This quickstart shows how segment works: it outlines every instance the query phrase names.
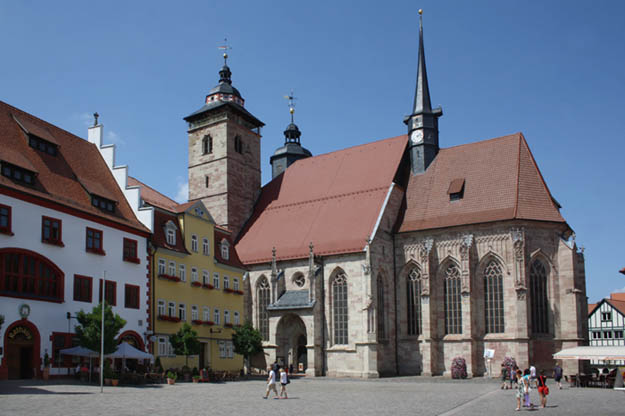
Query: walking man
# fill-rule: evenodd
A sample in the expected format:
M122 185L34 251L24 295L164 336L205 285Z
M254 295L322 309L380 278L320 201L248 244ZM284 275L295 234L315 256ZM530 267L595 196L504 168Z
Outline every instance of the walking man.
M267 399L270 393L270 390L274 390L273 391L275 395L274 398L278 398L278 392L276 386L276 374L274 370L273 370L271 366L270 365L267 369L269 373L269 375L267 381L267 386L265 396L264 394L263 399Z

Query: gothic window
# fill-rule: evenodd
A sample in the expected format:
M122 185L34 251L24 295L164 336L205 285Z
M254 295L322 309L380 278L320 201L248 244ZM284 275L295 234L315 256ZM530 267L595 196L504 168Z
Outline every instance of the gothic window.
M242 142L241 137L237 135L236 137L235 135L234 143L235 151L238 153L242 153Z
M462 318L461 295L461 280L460 271L455 264L450 264L446 269L444 273L444 296L445 318L445 334L462 334Z
M258 324L258 328L261 334L263 340L269 340L269 318L267 308L270 302L270 287L266 277L262 276L260 280L257 287L257 304Z
M385 313L385 309L384 300L385 302L384 285L382 275L378 275L377 284L377 329L378 339L386 339Z
M202 140L202 154L206 155L212 153L213 143L212 137L210 135L206 135Z
M502 268L498 261L491 260L486 266L484 270L484 285L485 327L486 333L504 333L504 311L503 288L503 277Z
M418 268L413 268L408 276L406 292L407 296L407 335L420 335L422 331L421 302L420 294L421 292L421 274Z
M334 279L332 283L332 302L333 324L333 344L348 344L348 300L346 276L345 273L339 273Z
M545 334L549 333L548 324L548 309L547 286L547 270L543 262L537 259L532 262L530 269L530 289L531 316L532 328L532 332L538 334Z

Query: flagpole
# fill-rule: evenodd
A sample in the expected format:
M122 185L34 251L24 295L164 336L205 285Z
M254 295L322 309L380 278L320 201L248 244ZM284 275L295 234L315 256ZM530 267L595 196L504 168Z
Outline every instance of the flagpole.
M101 337L100 360L100 383L101 393L103 393L103 378L104 356L104 325L105 295L106 289L105 285L106 279L106 271L104 271L103 274L102 290L101 309L102 310L101 315Z

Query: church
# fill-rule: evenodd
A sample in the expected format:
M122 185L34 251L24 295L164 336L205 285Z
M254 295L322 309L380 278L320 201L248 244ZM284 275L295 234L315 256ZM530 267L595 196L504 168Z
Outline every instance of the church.
M245 280L245 315L262 334L265 362L278 361L313 376L338 376L368 378L393 375L450 375L452 359L463 357L470 377L487 375L489 366L497 371L504 357L513 357L522 369L532 365L548 371L554 366L552 353L587 342L585 270L583 254L576 248L573 231L560 212L561 206L551 194L522 133L446 148L437 128L443 109L432 108L426 68L422 25L420 26L417 77L414 104L405 121L407 134L315 156L302 146L300 129L292 122L285 130L285 143L270 157L273 179L261 188L260 130L264 123L245 109L245 99L232 84L232 72L225 62L217 86L209 91L201 108L187 116L189 145L189 201L202 200L218 225L228 228L236 238L235 249L248 271ZM565 373L577 373L577 363L564 363Z

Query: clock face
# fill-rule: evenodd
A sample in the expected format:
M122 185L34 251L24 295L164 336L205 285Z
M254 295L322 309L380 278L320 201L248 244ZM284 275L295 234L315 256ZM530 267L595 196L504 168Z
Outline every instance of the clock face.
M421 130L416 130L411 133L411 137L410 138L412 143L415 144L421 144L423 141L423 131Z

